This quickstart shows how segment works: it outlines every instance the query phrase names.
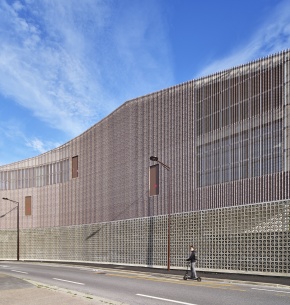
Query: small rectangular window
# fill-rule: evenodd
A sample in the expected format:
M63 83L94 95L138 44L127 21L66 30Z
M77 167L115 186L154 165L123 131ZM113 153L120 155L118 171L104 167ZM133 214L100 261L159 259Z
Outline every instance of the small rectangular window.
M149 179L149 190L150 196L160 195L159 194L159 164L155 164L157 165L150 166Z
M30 216L31 214L31 209L32 211L31 206L31 196L26 196L25 199L25 216Z
M72 159L72 178L77 178L78 176L78 156L74 156Z

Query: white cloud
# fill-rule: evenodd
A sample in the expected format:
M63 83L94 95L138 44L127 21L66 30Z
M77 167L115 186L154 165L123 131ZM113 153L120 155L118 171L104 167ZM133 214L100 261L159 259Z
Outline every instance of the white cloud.
M46 151L44 147L44 144L40 139L35 138L31 139L32 140L26 142L26 145L29 147L33 148L35 150L41 152L39 153L44 153Z
M236 66L276 53L289 48L290 46L290 2L286 0L280 3L273 11L273 14L262 24L260 28L251 38L245 46L239 46L229 55L215 61L200 71L196 77L201 77Z
M4 147L11 149L16 143L23 143L27 147L32 149L36 154L40 154L55 148L59 146L64 143L55 142L51 141L43 140L38 137L33 136L31 137L27 136L24 131L25 129L22 123L18 121L14 120L9 120L4 122L1 122L0 127L1 138L0 145L4 150ZM22 146L22 150L26 148ZM9 145L5 144L9 142Z
M0 0L0 38L1 42L0 55L0 93L10 98L31 111L40 119L52 127L64 131L69 137L76 136L121 104L128 98L132 98L139 94L148 93L148 88L161 89L167 81L163 76L173 77L169 68L166 38L162 24L158 21L154 21L157 17L150 14L150 10L158 14L153 1L134 3L124 0L121 5L118 1L106 0L83 1L75 0L66 1L50 0L30 0L16 1L10 5L8 1ZM152 56L153 45L158 51L156 57ZM130 29L134 29L131 35L127 35ZM144 5L144 10L140 9L140 5Z
M75 115L74 110L66 106L75 104L75 95L79 94L88 108L89 106L86 102L86 97L82 96L77 90L76 85L73 81L65 79L67 75L66 70L68 65L74 64L66 50L62 50L60 46L51 47L52 41L45 40L40 36L44 35L31 20L29 23L10 8L10 14L8 10L4 11L4 15L10 15L10 22L2 22L4 30L1 33L1 37L5 36L4 32L11 28L11 35L15 39L4 38L3 46L0 51L0 68L1 90L4 95L10 96L21 105L32 110L39 117L55 126L65 130L68 132L70 128L76 132L83 128L77 121L73 123L71 117ZM65 100L62 96L58 96L58 92L64 90L64 83L70 90ZM63 79L54 79L58 73L62 74Z
M26 139L26 146L32 148L37 154L41 154L46 152L52 149L61 145L60 143L47 142L43 142L41 139L37 138L33 138L29 139Z

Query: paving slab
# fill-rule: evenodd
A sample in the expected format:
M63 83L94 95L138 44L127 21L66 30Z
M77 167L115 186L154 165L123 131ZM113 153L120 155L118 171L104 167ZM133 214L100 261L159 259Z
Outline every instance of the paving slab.
M0 305L53 305L57 304L64 305L107 305L124 305L126 304L91 295L51 286L31 281L24 280L0 273Z

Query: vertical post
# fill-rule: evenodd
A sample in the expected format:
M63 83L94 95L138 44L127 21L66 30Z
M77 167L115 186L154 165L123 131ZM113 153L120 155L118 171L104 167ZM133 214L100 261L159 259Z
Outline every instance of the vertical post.
M170 251L171 245L170 246L170 241L171 217L171 200L172 202L171 195L171 187L172 189L171 182L171 172L172 171L168 170L169 172L168 191L168 240L167 238L168 243L167 247L168 247L167 251L168 255L167 260L167 270L170 271Z
M19 202L17 202L17 261L19 261L19 251L20 253L19 248L20 248L19 243L20 243L19 236Z
M168 181L168 206L167 210L168 214L168 219L167 238L167 270L170 271L170 246L171 248L170 241L170 236L171 218L171 207L172 203L171 194L172 189L171 182L171 171L169 166L158 160L158 157L154 156L151 156L150 159L152 161L158 162L160 164L169 172Z
M19 247L20 249L20 244L19 227L19 202L18 202L5 197L1 199L6 200L12 202L16 204L17 212L17 261L19 261L20 256L20 252ZM0 217L4 217L13 210L16 208L14 206L14 208L10 210L10 211L5 214L0 216Z

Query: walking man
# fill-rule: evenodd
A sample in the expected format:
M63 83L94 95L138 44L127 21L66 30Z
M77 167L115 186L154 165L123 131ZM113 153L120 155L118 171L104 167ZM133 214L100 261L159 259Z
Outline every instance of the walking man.
M186 260L191 262L191 279L196 279L197 277L197 276L195 268L195 264L197 259L196 258L194 247L192 244L190 248L191 252L191 253L188 259Z

